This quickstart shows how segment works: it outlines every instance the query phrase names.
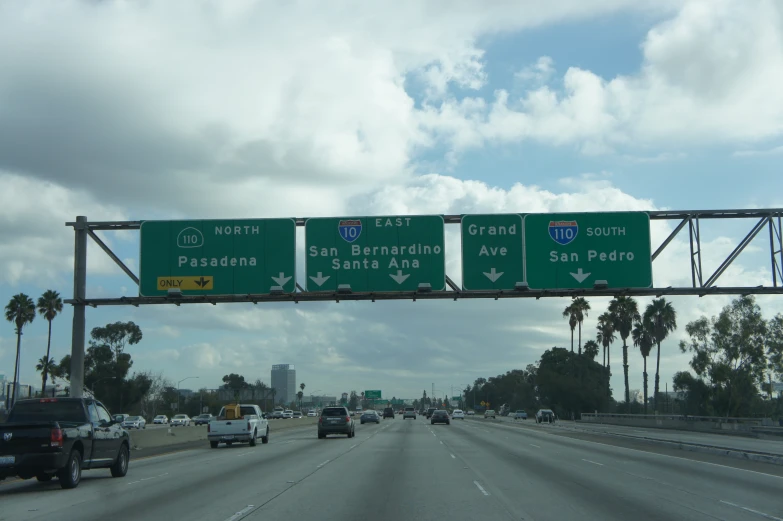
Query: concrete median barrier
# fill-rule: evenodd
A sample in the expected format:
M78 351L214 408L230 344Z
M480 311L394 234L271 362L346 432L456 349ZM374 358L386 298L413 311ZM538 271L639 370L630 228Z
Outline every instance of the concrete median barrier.
M174 445L203 440L206 444L207 438L207 425L199 426L173 427L137 430L130 430L131 444L134 449L144 449ZM280 431L309 426L315 428L318 418L307 417L299 419L271 420L269 422L271 436Z

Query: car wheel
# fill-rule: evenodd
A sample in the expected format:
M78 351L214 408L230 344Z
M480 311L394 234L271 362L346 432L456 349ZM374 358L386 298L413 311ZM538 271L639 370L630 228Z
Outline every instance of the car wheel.
M129 459L129 451L128 446L123 442L116 459L114 463L110 468L111 474L114 477L123 477L127 474Z
M262 439L262 444L267 444L269 441L269 430L267 426L266 433L261 439Z
M214 449L217 448L218 448L219 442L215 441L210 441L210 447Z
M249 444L252 448L253 447L257 445L257 437L256 439L257 434L255 430L253 434L253 435L249 442Z
M448 425L450 425L450 422L448 421L445 423Z
M233 444L233 442L226 442L226 446L231 447Z
M52 480L53 476L54 475L50 474L43 473L37 475L36 478L39 482L48 482Z
M327 436L326 435L319 432L318 435L318 439L323 439Z
M58 477L60 481L61 488L66 489L72 489L77 487L81 478L81 466L82 460L80 452L76 450L72 450L68 458L66 466L58 471Z
M362 425L366 422L363 421L361 421L360 424Z

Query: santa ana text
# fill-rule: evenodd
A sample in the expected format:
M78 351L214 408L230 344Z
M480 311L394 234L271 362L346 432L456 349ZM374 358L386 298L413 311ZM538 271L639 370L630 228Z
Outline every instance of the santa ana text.
M308 252L309 257L324 257L331 258L331 266L333 270L381 269L381 262L388 268L420 268L420 262L419 258L410 258L414 256L438 255L442 252L442 248L439 244L434 246L418 244L397 246L369 246L351 245L351 259L340 259L338 248L334 247L326 248L320 248L314 245L309 247ZM381 260L372 257L387 257Z

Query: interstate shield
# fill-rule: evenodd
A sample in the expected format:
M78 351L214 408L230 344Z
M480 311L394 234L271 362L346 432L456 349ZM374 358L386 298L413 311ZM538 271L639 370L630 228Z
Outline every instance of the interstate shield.
M352 243L360 237L362 229L361 220L340 220L338 224L338 232L343 239L349 243Z
M573 220L569 221L550 221L549 224L548 229L550 237L557 243L561 245L567 245L575 239L578 233L578 226L577 221Z

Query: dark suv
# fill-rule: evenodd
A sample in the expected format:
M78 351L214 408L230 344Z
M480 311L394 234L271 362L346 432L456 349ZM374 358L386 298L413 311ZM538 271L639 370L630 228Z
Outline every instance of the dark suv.
M354 422L347 408L339 407L326 407L322 410L318 425L318 438L323 439L329 434L345 434L349 438L354 437L355 433L354 426Z
M436 410L436 408L432 407L431 407L427 409L426 416L427 419L430 419L432 415Z
M394 409L390 407L388 407L384 409L383 414L383 418L390 418L394 419Z

